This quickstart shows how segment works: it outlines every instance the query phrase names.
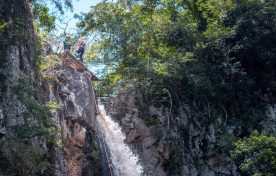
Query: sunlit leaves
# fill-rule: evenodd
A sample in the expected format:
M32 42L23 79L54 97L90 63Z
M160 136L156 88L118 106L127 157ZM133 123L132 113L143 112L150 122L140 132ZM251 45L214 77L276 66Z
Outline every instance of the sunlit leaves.
M72 1L73 0L30 0L33 1L35 3L37 3L44 6L48 3L49 4L53 4L56 8L61 14L64 14L64 9L68 9L73 10Z
M49 101L48 103L47 101L47 107L53 114L55 112L61 108L61 105L57 102L53 101Z
M207 37L213 38L212 39L220 37L227 37L233 35L234 31L231 27L227 27L224 25L224 21L228 16L228 12L234 9L235 9L235 3L231 0L210 0L206 1L202 0L199 0L197 3L199 9L202 13L203 18L207 21L207 27L205 33L204 31L204 35Z
M54 28L55 22L56 17L49 14L49 8L46 6L41 5L36 3L34 6L34 14L35 22L37 25L39 30L40 29L45 30L45 32L49 32L50 31Z
M58 18L57 14L54 15L50 13L50 11L49 6L50 8L52 4L62 16L64 14L64 10L69 10L73 11L72 0L30 0L33 6L34 22L36 26L36 30L44 35L46 35L50 32L55 28L55 23L57 18Z
M96 57L104 63L117 67L114 73L124 80L137 80L137 82L150 82L151 89L169 86L172 90L177 89L181 95L197 99L211 99L214 103L223 104L227 107L226 111L234 117L245 121L251 118L255 118L250 109L257 108L255 102L257 98L252 92L259 90L255 76L251 76L246 70L247 66L261 66L254 63L255 57L243 57L259 52L265 66L272 68L275 47L273 45L274 16L275 0L254 1L214 0L175 0L171 1L165 0L154 1L146 0L142 1L117 2L116 3L104 2L93 7L80 24L86 34L92 33L97 35L91 57ZM251 69L256 76L260 73ZM266 74L266 78L272 78ZM179 90L180 84L183 90ZM252 46L251 50L246 50ZM256 49L253 49L257 43Z
M51 55L53 56L48 56L45 58L41 59L38 65L40 73L42 78L46 80L50 80L58 82L57 76L55 72L52 71L57 67L58 63L59 65L60 59L57 57L59 56Z
M264 134L260 134L256 131L254 131L252 135L250 137L238 140L234 143L234 149L236 149L232 152L232 156L239 166L242 171L247 174L257 176L257 175L262 176L273 176L276 172L276 138L272 136L267 136Z

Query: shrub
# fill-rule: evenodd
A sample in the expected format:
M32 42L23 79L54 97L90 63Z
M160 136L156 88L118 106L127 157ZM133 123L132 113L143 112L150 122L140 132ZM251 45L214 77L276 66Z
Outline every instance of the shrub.
M234 151L231 152L232 157L241 170L241 171L247 175L260 176L273 176L276 172L276 137L272 136L268 136L264 134L260 134L256 131L254 131L249 137L242 139L240 139L234 142Z

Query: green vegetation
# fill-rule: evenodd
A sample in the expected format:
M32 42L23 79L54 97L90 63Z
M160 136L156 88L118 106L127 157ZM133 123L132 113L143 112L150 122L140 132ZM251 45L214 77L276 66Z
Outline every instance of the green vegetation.
M61 62L60 58L56 55L50 55L52 56L48 56L45 58L39 58L37 61L37 65L39 69L38 69L42 79L44 79L46 81L53 81L57 83L59 82L57 76L57 75L52 71L58 67L58 63Z
M156 125L160 124L160 122L158 118L154 117L144 117L144 121L145 125L149 126Z
M38 29L42 30L46 32L50 32L55 26L55 22L56 18L55 16L51 16L49 13L49 8L40 4L36 3L34 3L34 15L35 23L38 28Z
M4 21L5 22L1 21L0 22L0 32L1 32L7 29L8 27L8 23Z
M83 34L96 33L99 39L91 52L105 64L111 65L113 72L107 75L103 81L101 94L111 94L120 89L132 86L144 94L147 100L162 101L162 92L165 87L171 92L173 101L173 108L177 108L180 102L193 102L193 110L206 111L205 107L209 107L209 114L203 115L205 119L215 119L220 116L227 116L226 124L238 121L247 127L254 128L264 117L265 106L268 102L264 101L263 96L269 90L274 96L275 78L275 65L276 50L275 25L276 13L274 0L244 0L240 1L230 0L208 0L204 1L198 0L194 1L186 0L182 1L152 0L143 1L109 2L102 2L92 8L79 25L83 30Z
M11 69L11 63L9 62L5 62L1 60L0 63L1 67L0 68L0 77L7 78L9 76Z
M50 31L54 29L55 17L49 14L49 8L45 5L50 2L47 0L11 0L13 1L0 0L0 61L0 91L1 107L6 105L3 101L20 101L20 104L24 110L24 114L16 114L15 120L17 116L22 116L24 122L17 122L17 125L10 127L6 127L8 134L1 136L0 165L0 174L11 175L27 175L31 176L40 175L53 175L52 154L53 150L61 146L60 135L60 125L52 120L52 114L61 107L57 102L41 100L41 88L36 81L54 79L49 73L49 67L54 66L54 62L49 62L47 67L44 59L43 62L41 56L42 46L42 42ZM60 12L63 13L64 8L72 8L71 0L51 0L57 7ZM17 67L17 60L19 63L19 70L15 70L17 75L11 75L11 70ZM29 1L33 6L33 15L31 12ZM14 77L21 76L19 80L13 79ZM24 61L29 62L31 69L27 68L29 65ZM34 22L35 32L33 29L32 22ZM9 58L6 54L12 54ZM14 81L12 85L8 81ZM33 75L33 69L35 72Z
M100 153L100 147L98 143L97 135L96 131L92 130L91 129L89 137L89 141L90 145L87 150L88 154L87 152L87 158L90 163L92 167L97 167L99 165L100 157L99 159Z
M9 156L8 158L1 154L0 152L0 165L1 169L7 173L17 173L13 175L31 175L29 176L41 175L45 174L46 175L50 173L51 166L49 162L42 158L39 147L35 147L24 141L10 139L10 140L3 145L7 148L12 150L7 151L10 153L4 153Z
M232 156L237 163L242 172L247 175L260 176L271 176L275 175L276 171L276 137L270 136L268 136L264 134L260 134L256 131L254 131L250 137L238 140L234 143L234 149L236 149L232 152Z
M267 104L275 104L276 70L276 20L276 0L270 0L134 0L112 2L104 1L91 8L90 12L85 15L79 25L83 35L95 34L96 41L87 55L96 58L112 70L99 85L99 95L110 95L118 92L123 89L135 88L144 98L146 106L151 103L161 104L168 107L172 114L177 112L180 105L188 104L190 113L188 118L206 124L214 123L217 134L216 146L219 151L229 151L233 142L237 137L248 136L235 142L232 156L243 173L249 175L272 175L275 171L275 133L266 117L265 112ZM36 125L29 123L12 128L17 139L11 139L7 147L14 146L16 151L23 151L9 160L0 153L0 164L2 168L6 160L19 175L34 175L43 173L48 166L48 156L41 156L37 148L33 148L31 139L35 136L45 137L48 145L57 145L61 144L53 136L61 130L50 120L50 113L55 111L61 107L57 102L42 103L38 98L38 91L31 80L22 78L18 87L13 88L28 111L24 116L35 118ZM30 36L32 31L26 22L30 17L24 10L22 0L13 0L19 4L18 9L13 11L9 2L5 0L0 0L0 4L5 8L6 15L0 14L0 57L5 58L0 61L0 81L3 82L9 75L11 67L4 51L9 46L19 46L30 40ZM54 4L62 15L65 8L72 9L71 0L28 0L33 4L35 29L39 34L41 42L55 27L56 16L51 15L46 4L50 2ZM37 45L33 50L37 51L34 65L40 70L39 76L43 79L57 80L51 69L55 67L58 61L55 57L44 60L40 58L40 51ZM172 161L165 166L173 174L180 174L179 170L175 169L181 159L177 153L172 152L171 156ZM225 126L229 124L239 124L243 130L238 136L226 135ZM144 120L147 126L154 126L160 123L156 117L145 116ZM93 161L97 161L98 146L93 145L93 150L88 150L88 155ZM252 130L266 126L271 136L260 134ZM180 138L187 138L185 131L179 127ZM23 162L20 166L15 162L16 158ZM36 39L31 39L34 45ZM0 85L1 91L5 89Z
M60 132L60 128L57 124L52 121L50 112L55 112L58 108L59 110L60 106L57 102L51 101L50 101L45 104L36 99L35 97L38 92L37 91L34 87L28 83L28 79L24 77L20 79L20 83L19 86L15 90L21 101L25 106L30 114L26 114L26 116L30 116L34 118L37 122L36 126L26 123L28 124L17 126L16 125L14 130L16 134L20 138L22 138L26 140L31 140L31 138L38 135L43 136L46 138L48 143L54 145L58 144L59 142L60 141L55 141L53 137Z
M172 113L176 112L181 104L189 104L189 118L204 124L215 124L217 135L216 147L218 151L230 152L232 142L237 136L227 136L225 125L240 124L242 129L238 137L247 136L255 129L262 127L260 123L267 119L265 113L266 105L276 103L276 79L275 75L276 61L276 20L276 0L270 0L147 0L127 1L109 2L105 1L91 8L79 25L85 35L93 33L98 39L90 52L91 56L98 58L102 63L110 66L112 72L106 75L101 85L100 95L109 95L130 87L135 87L136 91L142 94L146 104L153 103L165 105L169 108L172 104ZM171 94L172 103L168 98L164 100L164 88ZM149 125L157 124L153 119L145 118L145 122ZM273 161L272 157L266 159ZM268 173L262 169L263 174ZM240 155L245 156L246 152ZM250 171L249 175L254 173Z
M13 135L4 141L2 141L1 145L4 145L6 149L4 153L0 153L0 157L3 162L0 163L0 168L4 170L6 173L20 175L46 175L51 174L53 165L52 167L51 163L50 156L53 149L61 146L61 141L59 141L57 136L60 134L60 127L57 123L52 120L52 116L50 112L54 113L60 106L57 102L51 101L44 103L38 100L38 91L32 83L27 77L21 77L19 80L19 85L12 88L12 89L27 110L23 115L25 123L18 125L12 126ZM43 142L46 148L42 148L37 144L35 145L33 144L39 141L37 139L41 142Z

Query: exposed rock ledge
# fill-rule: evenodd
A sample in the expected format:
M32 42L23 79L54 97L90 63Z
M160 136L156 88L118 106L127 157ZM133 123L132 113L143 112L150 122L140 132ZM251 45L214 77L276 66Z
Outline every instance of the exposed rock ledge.
M55 113L55 119L61 128L61 132L62 148L56 150L54 158L56 169L55 175L62 175L75 176L86 175L84 176L96 175L97 168L92 164L98 161L90 161L98 158L92 154L97 155L97 154L93 147L93 143L97 143L95 136L95 102L93 88L89 76L85 73L79 72L69 67L60 67L60 69L53 70L58 77L60 84L54 85L50 93L50 100L57 102L61 105L61 109Z
M49 117L54 124L60 127L60 131L55 134L55 140L59 142L59 146L48 146L47 141L44 136L34 136L31 140L32 146L39 149L40 156L47 156L52 165L53 173L50 175L61 176L89 176L98 175L99 168L98 163L98 157L97 140L95 130L95 100L93 92L93 88L89 76L84 73L75 70L69 67L63 66L60 61L55 68L51 68L51 74L55 75L58 81L54 83L52 82L46 83L33 82L37 85L39 93L38 98L40 101L45 103L50 101L58 104L61 107ZM19 84L19 79L23 76L31 77L27 74L22 72L19 67L19 59L24 60L21 62L26 62L25 66L31 68L28 59L24 54L20 59L21 54L16 50L6 57L12 59L13 66L11 72L12 74L10 78L6 80L6 91L2 95L0 105L0 156L8 159L15 164L22 161L17 161L12 159L17 150L6 146L9 140L13 138L17 141L17 137L14 134L14 127L26 124L30 124L35 126L37 122L34 117L30 115L29 111L20 99L20 95L15 94L12 89ZM0 175L5 175L5 172L12 172L11 170L5 171L0 169ZM30 168L24 168L29 171L32 166L30 163L23 163ZM34 174L31 171L27 173Z

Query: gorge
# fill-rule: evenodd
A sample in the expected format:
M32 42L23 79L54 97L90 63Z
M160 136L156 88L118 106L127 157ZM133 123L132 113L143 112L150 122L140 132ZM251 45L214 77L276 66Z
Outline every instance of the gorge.
M95 35L94 42L87 51L87 63L81 63L72 54L54 53L48 43L50 34L44 25L51 25L51 17L44 2L53 3L63 10L70 7L70 1L62 0L45 1L33 0L0 0L0 176L164 176L273 176L276 172L276 80L275 76L276 60L276 20L275 0L243 0L239 2L232 0L219 1L215 0L198 1L105 1L91 7L91 11L80 17L79 28L82 37ZM109 69L100 80L86 66L100 61Z

